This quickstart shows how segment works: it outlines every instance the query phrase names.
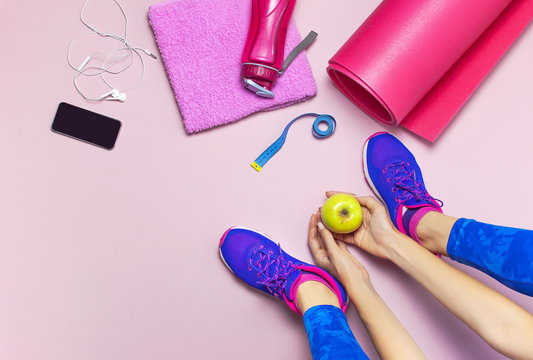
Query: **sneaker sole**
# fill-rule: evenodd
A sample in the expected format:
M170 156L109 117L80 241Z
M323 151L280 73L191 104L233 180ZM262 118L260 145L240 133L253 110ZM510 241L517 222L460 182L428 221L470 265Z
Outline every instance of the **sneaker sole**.
M226 261L221 251L221 248L219 248L219 254L221 259L227 268L233 273L233 271L229 266Z
M370 177L368 170L367 161L367 149L369 141L374 137L375 137L381 134L385 134L388 132L378 132L368 138L365 142L363 148L363 169L364 171L365 179L373 191L379 198L384 204L385 202L376 188ZM390 134L393 136L395 135Z

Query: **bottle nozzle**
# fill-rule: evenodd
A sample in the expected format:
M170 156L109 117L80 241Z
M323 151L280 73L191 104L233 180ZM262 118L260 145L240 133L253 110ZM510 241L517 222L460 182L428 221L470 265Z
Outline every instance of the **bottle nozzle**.
M274 93L270 90L260 85L254 81L250 79L245 79L242 80L245 87L245 88L253 92L258 96L266 98L272 98L274 97Z

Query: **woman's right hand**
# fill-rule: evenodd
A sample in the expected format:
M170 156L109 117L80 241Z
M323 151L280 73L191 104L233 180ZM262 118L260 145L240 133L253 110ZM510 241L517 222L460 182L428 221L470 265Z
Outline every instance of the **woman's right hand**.
M308 244L316 264L327 271L343 284L347 288L351 285L370 285L370 280L369 275L366 269L350 252L347 247L346 243L334 239L333 235L323 224L320 220L320 216L318 212L311 216L308 235Z
M371 196L358 196L352 193L341 192L356 197L360 204L363 212L363 217L361 225L356 231L348 234L333 234L336 239L341 240L347 243L355 245L373 255L388 259L390 251L390 246L392 242L399 238L398 236L399 232L394 226L384 205ZM340 192L336 191L329 191L325 193L328 198L335 194Z

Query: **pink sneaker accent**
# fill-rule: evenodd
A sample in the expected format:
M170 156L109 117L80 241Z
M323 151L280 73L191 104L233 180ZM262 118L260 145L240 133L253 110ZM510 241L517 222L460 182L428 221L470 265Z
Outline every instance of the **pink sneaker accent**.
M418 235L416 231L418 225L420 221L427 213L432 212L437 212L442 213L442 209L440 207L428 206L412 209L407 210L410 211L415 211L411 218L406 220L408 228L407 231L404 227L403 221L401 222L402 232L403 233L410 237L418 243L423 246ZM442 256L439 254L433 254L440 258Z
M311 273L304 273L294 284L291 290L291 296L289 296L293 299L294 303L298 309L299 312L301 313L300 309L298 308L297 299L297 292L300 285L304 283L309 281L313 281L321 283L328 287L334 294L335 292L328 282L323 278L315 274ZM341 305L343 304L338 304Z
M309 273L302 275L302 278L306 275L312 275L316 276L316 278L300 279L297 280L296 283L301 283L297 286L306 281L318 281L324 284L337 296L341 310L345 313L349 300L346 295L346 299L343 298L343 294L339 286L333 277L329 273L322 269L315 266L301 265L296 267ZM293 286L291 290L291 297L296 305L296 295L297 287ZM298 313L300 313L298 309L296 308Z
M411 219L409 223L409 233L413 239L419 243L420 244L422 244L417 234L416 229L419 222L422 218L425 215L430 212L435 211L442 213L442 209L433 207L430 206L426 206L428 207L423 207L417 210L416 212Z

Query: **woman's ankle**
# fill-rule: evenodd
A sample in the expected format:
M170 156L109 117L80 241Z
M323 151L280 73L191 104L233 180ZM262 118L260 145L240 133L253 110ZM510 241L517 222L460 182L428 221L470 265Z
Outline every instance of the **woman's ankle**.
M336 294L331 290L324 284L320 282L316 281L307 281L299 285L297 292L297 305L299 310L303 314L310 308L314 306L321 305L331 305L340 308L339 300Z
M454 224L458 219L443 214L439 212L432 211L423 216L418 223L416 230L417 235L422 245L428 250L436 254L448 256L447 247L449 236L452 228Z

